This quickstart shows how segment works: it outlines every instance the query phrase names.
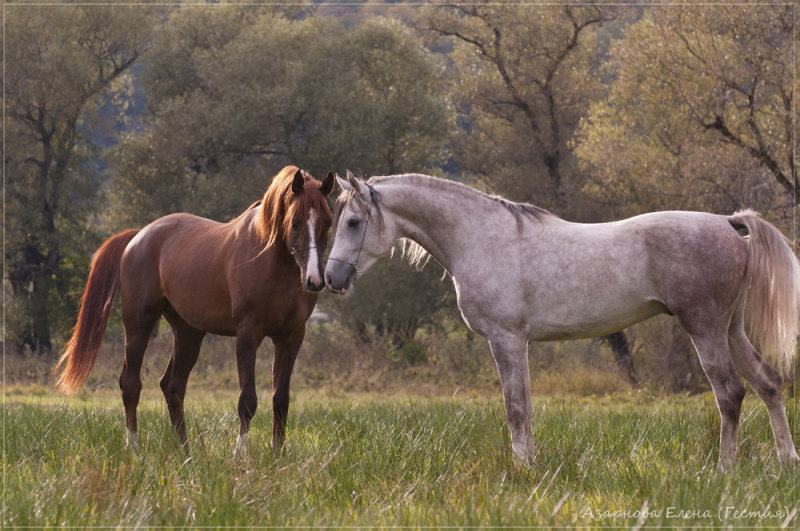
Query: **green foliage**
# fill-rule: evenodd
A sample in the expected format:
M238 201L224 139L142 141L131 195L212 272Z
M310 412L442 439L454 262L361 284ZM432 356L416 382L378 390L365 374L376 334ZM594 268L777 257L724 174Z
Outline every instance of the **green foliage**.
M7 432L3 523L7 526L260 526L474 527L479 526L696 526L797 527L797 483L793 472L778 469L765 407L751 398L745 402L739 462L729 474L715 472L718 415L711 396L663 400L640 393L627 399L569 400L537 400L534 404L533 435L539 446L536 464L526 469L512 464L501 399L438 398L414 399L372 395L358 399L303 396L293 402L284 454L274 461L268 448L271 418L260 413L253 420L247 461L232 457L237 421L234 413L235 393L224 396L195 397L188 402L189 449L180 448L159 402L145 402L140 417L141 450L137 455L124 449L124 428L118 400L90 400L76 405L50 404L42 397L9 404L4 412L7 424L16 428Z
M148 37L157 19L158 10L144 7L21 5L9 4L5 9L4 43L5 65L4 89L6 126L5 139L6 202L4 206L7 239L5 249L12 306L22 313L10 322L9 338L43 351L51 349L51 333L66 326L66 320L74 311L77 299L75 290L87 266L87 253L97 242L88 224L96 207L97 175L87 164L95 155L81 128L97 109L98 98L121 89L115 83L148 47Z
M471 5L465 6L432 7L423 12L420 24L434 33L451 40L453 68L448 86L459 109L462 121L467 125L454 143L459 166L466 173L495 191L517 200L534 202L548 208L557 208L560 215L578 214L577 209L567 198L576 185L570 182L578 178L571 161L567 143L591 100L602 94L604 86L590 68L595 46L595 35L601 24L615 18L617 13L609 7L538 6L528 5Z
M758 8L754 6L665 6L646 9L642 20L626 29L622 38L612 45L608 69L614 77L609 98L593 104L580 131L576 154L592 177L585 187L586 192L613 203L621 215L655 209L674 208L729 212L744 207L756 208L775 221L795 216L789 207L798 181L794 156L798 140L793 133L792 98L798 87L793 60L793 10L788 4Z
M141 77L148 92L151 114L143 130L127 135L109 154L114 171L106 220L112 227L141 226L162 215L179 210L223 220L234 216L263 193L271 175L287 163L297 164L321 178L327 171L350 168L374 175L433 169L444 160L444 143L452 126L448 101L439 85L440 66L405 25L382 18L368 18L347 30L334 18L311 16L296 21L276 12L231 7L224 10L197 8L176 10L158 35ZM430 320L451 288L433 279L433 269L419 275L396 263L380 264L360 290L370 296L346 301L323 299L320 305L359 332L369 323L404 338L412 337L417 327ZM387 273L395 279L388 289L374 289ZM218 30L210 34L199 30L210 25Z
M435 324L446 316L459 316L452 281L444 276L443 268L434 262L420 270L413 270L401 256L394 256L378 263L357 280L352 293L344 297L327 296L320 299L320 307L338 320L351 331L365 339L369 337L365 332L371 326L391 340L395 348L403 349L406 341L412 340L420 327ZM402 254L395 250L395 255Z
M419 340L411 340L403 342L401 346L391 345L387 353L388 358L394 363L404 364L409 366L421 364L427 362L427 357L424 345Z
M438 66L409 30L398 23L375 17L347 31L336 19L314 16L291 20L278 12L229 7L223 10L204 8L178 8L156 38L141 78L148 92L149 116L143 129L125 136L109 157L114 170L108 213L111 226L142 225L171 211L187 211L217 219L231 218L263 193L270 176L287 163L299 165L319 178L330 170L360 169L371 174L423 169L437 165L443 157L443 143L449 130L447 101L438 88ZM211 33L200 31L210 24L217 30Z
M403 173L436 168L444 161L445 152L443 145L452 128L448 100L441 85L439 61L422 47L417 37L405 25L383 18L371 18L362 23L348 35L347 54L354 67L354 75L357 81L356 107L360 107L363 114L360 122L363 130L357 131L353 140L353 148L361 147L360 151L349 150L359 169L370 175Z

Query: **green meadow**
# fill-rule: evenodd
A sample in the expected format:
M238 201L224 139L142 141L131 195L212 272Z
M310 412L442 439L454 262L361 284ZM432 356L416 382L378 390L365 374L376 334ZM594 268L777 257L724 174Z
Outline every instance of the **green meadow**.
M247 458L235 458L232 453L237 427L235 387L224 391L190 388L187 396L188 448L179 447L158 390L146 385L140 410L140 451L135 454L124 447L124 413L116 390L83 391L73 398L58 397L45 387L10 387L4 401L4 470L3 523L10 527L105 526L142 527L165 526L412 526L479 526L798 527L797 471L779 469L765 407L750 392L744 403L738 463L729 474L716 472L719 418L711 395L679 396L637 391L589 397L567 396L535 397L533 429L539 453L532 467L513 463L499 390L450 396L302 391L294 395L285 449L276 460L270 450L271 419L268 394L264 391L251 431ZM789 415L797 439L797 400L790 400Z

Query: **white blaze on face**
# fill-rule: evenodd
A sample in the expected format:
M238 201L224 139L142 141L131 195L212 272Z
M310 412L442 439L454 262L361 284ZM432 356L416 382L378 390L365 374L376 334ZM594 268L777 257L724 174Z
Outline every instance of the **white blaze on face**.
M317 285L321 284L321 279L319 275L319 264L316 240L316 233L315 229L317 216L315 211L312 207L309 211L308 220L308 232L309 238L308 247L309 251L307 264L306 267L306 273L309 280Z

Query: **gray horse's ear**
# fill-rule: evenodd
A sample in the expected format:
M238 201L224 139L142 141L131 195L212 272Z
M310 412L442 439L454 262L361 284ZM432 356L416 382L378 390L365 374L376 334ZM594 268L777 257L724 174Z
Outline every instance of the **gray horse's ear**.
M350 184L349 182L344 179L343 179L337 174L336 173L335 177L341 189L343 190L352 192L354 189Z
M347 180L351 186L353 190L358 191L363 198L367 201L371 201L369 190L367 186L364 183L357 179L348 168L346 171Z

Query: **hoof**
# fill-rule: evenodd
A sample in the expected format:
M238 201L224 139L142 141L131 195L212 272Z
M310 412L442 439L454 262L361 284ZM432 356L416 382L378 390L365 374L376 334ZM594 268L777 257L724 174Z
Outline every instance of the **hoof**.
M236 444L233 453L234 457L239 457L243 459L247 458L247 450L246 446L247 440L247 434L238 434Z
M534 464L536 456L535 450L532 444L512 443L512 461L516 467L517 466L525 468L530 467Z
M731 461L727 462L719 461L717 467L717 472L720 474L725 474L729 472L733 469L733 462Z
M781 464L782 468L786 468L790 469L796 467L800 464L800 457L796 452L792 452L789 456L782 460L781 459Z

